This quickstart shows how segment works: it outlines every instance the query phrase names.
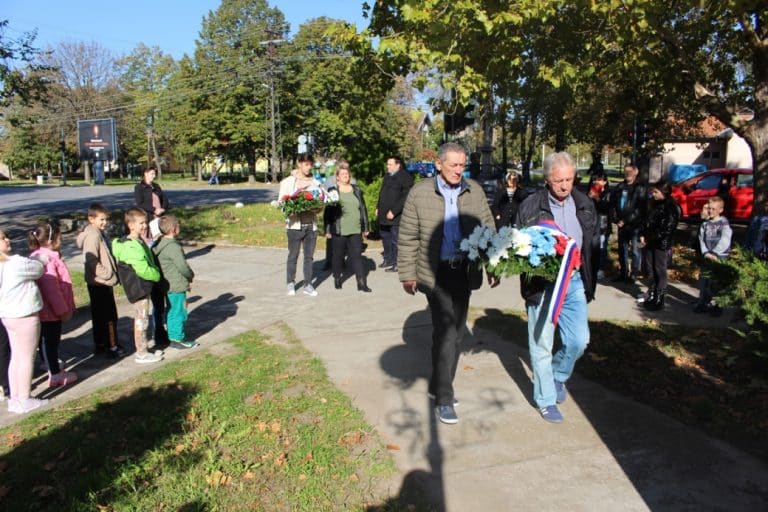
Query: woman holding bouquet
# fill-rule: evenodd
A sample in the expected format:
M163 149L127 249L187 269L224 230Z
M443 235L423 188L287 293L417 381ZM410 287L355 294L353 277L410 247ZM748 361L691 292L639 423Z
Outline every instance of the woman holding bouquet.
M652 272L653 281L643 305L647 310L654 311L663 309L667 285L667 272L668 250L671 249L679 217L679 209L671 195L671 185L666 180L661 180L649 188L649 203L647 216L640 234L640 243L643 248L643 257Z
M326 234L332 245L332 267L335 289L342 289L342 273L345 256L349 255L349 260L356 277L358 291L371 292L366 282L362 259L362 237L368 234L369 224L367 210L361 189L356 185L351 183L351 175L349 165L346 161L342 160L337 164L336 173L336 184L335 188L338 193L339 199L338 203L326 207L324 217L326 229Z

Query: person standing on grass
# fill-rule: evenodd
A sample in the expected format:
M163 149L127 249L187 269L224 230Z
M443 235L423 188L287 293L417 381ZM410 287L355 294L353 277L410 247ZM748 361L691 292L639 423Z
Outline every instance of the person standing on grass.
M362 258L362 250L363 236L368 235L369 227L367 211L361 188L351 182L351 176L349 165L344 159L336 165L335 188L340 196L338 204L325 207L324 222L326 228L329 245L333 246L333 260L332 265L335 289L342 289L342 273L345 257L349 255L349 260L356 277L358 290L364 292L372 292L367 283Z
M446 143L439 147L436 165L439 173L436 177L423 180L412 188L405 202L399 233L397 266L399 270L399 279L405 292L414 296L418 290L426 295L432 320L432 370L428 392L435 400L435 413L440 422L453 425L458 422L453 384L460 353L460 345L464 335L471 292L482 285L482 271L468 260L458 247L462 239L468 237L477 226L483 224L495 231L495 223L484 192L479 183L462 177L467 160L466 150L457 143ZM498 285L499 280L489 274L488 281L492 287Z
M313 276L313 261L317 238L317 213L312 210L299 213L291 214L286 220L286 225L288 244L288 252L286 265L287 285L287 293L290 297L296 294L295 281L299 251L303 249L303 272L304 282L303 293L312 297L319 295L312 284ZM297 156L297 168L287 177L280 182L279 195L281 201L283 197L290 196L299 191L323 188L320 182L313 177L312 170L314 159L309 153L302 153Z
M549 312L549 305L555 290L555 283L534 277L521 276L521 293L526 302L528 318L529 349L533 376L533 397L543 419L552 423L563 423L563 417L556 405L565 402L567 395L566 383L572 374L577 361L582 355L590 339L587 305L594 297L593 277L591 260L598 220L597 213L593 201L585 194L574 188L576 173L576 163L568 152L551 153L544 161L543 172L547 188L530 195L518 208L517 226L526 227L535 225L542 221L553 221L562 232L577 243L581 256L581 266L571 273L561 311L555 324ZM556 326L559 331L562 343L556 354L552 354Z
M386 268L388 272L397 272L399 228L401 216L406 199L414 181L409 172L405 169L401 157L392 155L386 161L387 170L382 183L375 213L383 246L383 261L378 267Z
M726 204L721 196L713 196L708 200L707 209L701 210L707 212L707 218L702 217L703 221L699 229L699 241L701 253L703 258L700 271L699 286L699 298L694 307L694 312L699 313L708 312L715 317L721 314L721 308L713 300L715 290L712 289L711 279L712 271L712 262L720 261L727 259L731 249L732 231L728 219L721 215Z
M48 369L49 375L48 385L52 388L64 386L76 381L78 377L76 373L62 370L59 363L59 349L62 332L62 324L71 319L76 309L71 277L67 267L61 258L59 251L61 243L61 231L54 225L41 223L28 234L28 244L31 251L30 257L42 257L47 260L44 273L37 281L43 301L43 307L39 314L41 322L41 330L39 346L41 356Z
M11 348L11 356L8 371L8 377L10 388L10 397L8 401L8 412L22 414L34 410L48 403L48 399L39 399L30 397L35 352L38 346L40 333L40 318L38 313L44 305L36 281L44 273L47 260L41 255L36 258L27 258L11 254L12 250L11 242L6 233L0 229L0 319L7 331Z
M118 317L113 288L118 282L116 263L109 247L109 241L106 237L105 232L108 220L108 210L99 203L92 203L88 210L88 224L82 232L77 236L77 245L82 249L84 262L84 278L86 282L89 297L92 323L92 333L95 353L104 353L107 358L116 359L125 356L125 350L118 343L117 325Z
M112 240L112 252L118 265L118 274L127 298L134 308L134 340L136 351L135 362L140 364L160 362L163 358L161 351L149 352L148 332L154 332L152 326L153 320L151 295L156 283L160 281L161 275L153 254L142 238L142 233L146 232L147 226L147 214L139 208L129 208L125 214L125 222L128 232L124 238Z
M188 316L186 304L187 298L187 293L194 278L194 273L187 263L183 249L176 238L180 232L180 224L176 216L168 214L161 217L159 221L159 225L162 236L152 249L157 259L164 278L168 284L168 291L166 297L168 305L167 312L167 330L170 341L170 347L178 349L187 349L199 346L196 342L187 338L185 329Z

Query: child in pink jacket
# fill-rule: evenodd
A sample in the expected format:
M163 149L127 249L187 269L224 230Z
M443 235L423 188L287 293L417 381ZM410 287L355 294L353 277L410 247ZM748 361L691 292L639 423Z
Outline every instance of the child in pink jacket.
M59 348L62 330L62 323L71 319L76 309L74 299L71 276L59 253L61 242L61 233L59 227L42 223L28 234L28 243L31 250L30 257L44 256L47 260L44 273L37 281L43 300L43 307L39 314L41 322L40 352L49 370L49 387L53 388L67 385L77 380L77 376L74 372L62 371L59 362Z

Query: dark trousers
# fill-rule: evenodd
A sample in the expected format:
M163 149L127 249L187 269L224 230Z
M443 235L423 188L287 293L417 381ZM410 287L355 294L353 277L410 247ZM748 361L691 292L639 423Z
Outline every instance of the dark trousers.
M652 274L653 280L653 285L656 289L665 291L667 287L667 270L668 258L667 251L663 249L647 248L644 249L644 259L648 262L648 266Z
M288 249L287 263L286 265L287 283L294 283L296 275L299 250L302 249L304 258L303 263L303 268L304 286L310 285L312 281L312 271L313 257L316 245L317 237L316 231L313 230L312 225L302 225L300 229L287 229Z
M398 247L399 225L380 225L380 235L382 240L383 250L383 260L394 265L397 265Z
M460 345L465 331L470 294L466 264L457 264L452 269L450 264L441 262L437 270L435 288L426 295L431 313L433 329L432 342L432 373L429 384L429 392L435 396L437 405L451 405L454 398L453 383L460 353Z
M151 299L153 309L154 331L154 336L155 346L161 348L170 344L170 340L165 326L166 322L166 312L167 308L166 301L167 299L165 294L157 285L152 288Z
M362 235L358 233L350 235L334 235L330 241L333 248L332 251L333 256L332 263L333 274L335 279L340 279L343 271L345 256L348 256L350 265L356 277L358 283L365 283L365 278L362 259Z
M8 371L11 355L11 351L9 339L7 331L3 323L0 321L0 387L1 385L6 398L11 397L8 375Z
M61 370L58 360L59 358L59 347L61 339L62 327L62 322L60 321L45 321L41 322L40 340L39 348L40 354L48 369L51 375L58 374Z
M96 351L102 351L117 345L117 327L118 315L112 287L100 285L88 285L87 287L90 300L90 306L92 322L92 334Z

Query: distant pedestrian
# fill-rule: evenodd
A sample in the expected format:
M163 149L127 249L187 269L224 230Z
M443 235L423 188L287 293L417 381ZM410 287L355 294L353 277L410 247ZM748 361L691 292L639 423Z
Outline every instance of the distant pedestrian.
M59 351L63 323L71 319L76 309L70 272L61 257L59 251L61 244L61 232L58 226L47 223L41 223L28 234L28 244L31 251L30 256L47 260L44 273L37 281L43 301L43 307L39 313L41 324L41 332L39 342L40 354L47 367L49 375L48 386L53 388L67 385L77 381L77 373L63 370L59 363Z
M665 180L660 180L649 188L650 198L648 202L647 215L640 233L640 244L644 252L643 256L652 275L652 281L647 297L642 304L644 308L651 311L658 311L664 307L668 281L668 251L672 249L673 241L679 218L679 208L671 195L671 184Z
M525 197L525 193L519 185L519 177L516 172L511 171L506 174L504 186L497 189L491 207L497 229L503 226L512 226L516 219L518 207Z
M630 163L624 166L624 180L613 188L610 202L609 215L610 221L618 227L618 254L620 269L620 273L615 281L632 283L638 278L643 267L642 262L642 254L639 242L639 235L645 213L645 208L648 200L646 187L638 181L639 171L635 165Z
M372 292L368 286L362 259L362 249L363 237L368 235L369 229L368 215L362 191L359 187L351 182L351 174L349 165L346 161L342 160L337 163L334 184L339 196L339 204L325 207L324 218L329 245L332 245L334 286L337 290L342 288L342 274L345 256L349 256L349 261L357 279L357 290L365 292Z
M552 423L563 422L563 417L557 406L567 399L566 384L573 372L576 362L582 355L590 340L587 303L594 299L593 270L591 260L597 227L597 213L592 200L574 187L576 176L576 165L571 155L565 152L551 153L544 161L543 168L544 177L547 187L529 196L519 207L517 226L524 227L535 225L542 221L553 221L563 233L575 241L581 251L581 267L571 273L560 314L556 325L549 313L548 306L555 291L555 284L535 277L521 276L521 293L526 302L528 321L529 348L533 377L533 398L543 419ZM561 346L554 355L552 354L556 326L560 334Z
M6 233L0 229L0 319L7 330L11 351L8 377L10 388L10 397L8 401L8 412L20 414L27 413L46 404L49 400L30 397L35 352L39 344L40 328L40 318L38 313L44 305L36 281L44 272L47 261L43 255L33 259L11 254L12 250L11 242Z
M317 211L305 211L300 213L291 214L286 219L286 229L288 244L288 252L286 264L287 292L289 296L295 296L295 281L299 252L303 249L303 275L304 279L303 294L313 297L319 295L313 285L313 262L317 239ZM297 168L287 177L280 182L279 193L279 198L291 196L298 191L306 191L314 189L322 189L321 183L313 177L312 170L315 159L308 153L298 154L297 163Z
M209 185L219 185L219 168L215 166L211 168L211 174L209 179L208 182Z
M84 264L84 277L89 295L92 324L92 333L95 353L102 353L109 358L116 359L125 356L125 350L118 342L117 322L118 316L113 289L118 283L116 263L110 249L110 242L106 234L109 212L104 206L98 203L92 203L88 210L88 224L77 238L77 245L82 249Z
M195 348L199 344L186 336L186 324L188 319L187 306L187 293L194 278L194 273L188 264L183 249L176 238L180 232L180 224L177 218L173 215L168 214L161 217L159 223L162 236L152 249L158 261L163 277L167 282L168 291L165 297L168 305L166 318L169 343L172 348L181 349Z
M139 208L130 208L125 213L125 222L128 234L120 239L112 240L112 251L118 266L118 274L125 293L134 310L134 340L136 351L135 362L141 364L158 362L163 359L161 351L150 352L148 333L154 332L151 295L156 283L160 280L161 274L152 252L142 239L142 235L147 229L147 214Z
M406 199L414 181L409 172L405 169L401 157L392 155L386 161L387 170L382 183L375 212L383 247L383 261L378 267L386 268L388 272L397 272L399 228L401 216Z
M730 252L732 239L732 230L727 218L722 215L725 205L724 200L719 196L713 196L708 201L707 208L702 210L707 212L707 217L700 226L698 238L702 257L699 282L699 298L694 307L694 313L708 312L715 316L721 313L721 309L714 301L714 295L717 290L712 289L712 262L718 262L727 259Z
M459 250L460 241L469 236L476 227L482 224L494 229L495 225L484 191L478 183L462 177L467 160L466 150L457 143L446 143L439 147L436 164L439 174L435 177L422 180L409 193L403 209L400 227L398 260L399 278L405 292L414 296L418 290L426 295L432 320L432 371L427 392L435 399L435 413L439 421L448 424L458 423L453 383L458 364L461 342L464 336L471 291L482 285L482 271L474 265L470 265L468 260ZM491 286L497 286L498 279L489 275L488 279Z

